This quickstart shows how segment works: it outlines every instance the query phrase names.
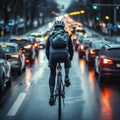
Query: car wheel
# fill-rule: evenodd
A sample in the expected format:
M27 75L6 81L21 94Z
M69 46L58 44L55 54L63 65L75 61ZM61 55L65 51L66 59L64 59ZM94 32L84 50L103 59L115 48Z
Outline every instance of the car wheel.
M17 74L20 75L22 74L22 70L20 70L22 69L18 70Z
M2 74L0 77L0 94L3 93L4 89L4 76Z
M80 53L77 54L79 54L79 58L82 58L84 56Z
M7 79L9 79L7 83L8 86L11 86L11 78L12 74L9 75L11 76Z
M36 51L36 56L40 55L39 54L39 51Z
M77 51L77 46L78 48L77 44L75 47L75 51Z
M23 69L24 72L26 68L26 62Z
M104 77L103 74L102 76L100 72L98 75L98 81L99 83L103 83L104 81Z
M95 67L94 73L95 71L95 76L98 77L98 74Z
M35 60L31 58L30 61L30 65L32 65L34 61Z

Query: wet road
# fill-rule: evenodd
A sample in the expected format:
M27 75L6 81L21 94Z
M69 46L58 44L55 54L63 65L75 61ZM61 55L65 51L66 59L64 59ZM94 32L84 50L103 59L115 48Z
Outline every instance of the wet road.
M89 69L84 59L79 60L77 54L78 53L75 53L74 58L72 62L72 67L70 71L71 86L70 87L65 89L65 105L66 106L62 105L62 116L61 120L74 120L72 119L79 120L119 120L120 108L119 99L120 101L120 86L118 81L106 83L101 85L99 85L96 78L95 79L94 69ZM27 66L27 67L24 73L20 76L18 76L14 75L12 79L12 84L11 88L6 88L4 95L0 96L0 120L35 120L56 120L58 119L58 115L57 111L58 109L58 105L52 106L54 107L49 106L48 102L49 98L49 85L48 87L49 72L48 63L45 56L44 51L45 50L40 50L39 57L35 59L35 63L31 66ZM62 70L63 74L63 79L64 77L64 66Z

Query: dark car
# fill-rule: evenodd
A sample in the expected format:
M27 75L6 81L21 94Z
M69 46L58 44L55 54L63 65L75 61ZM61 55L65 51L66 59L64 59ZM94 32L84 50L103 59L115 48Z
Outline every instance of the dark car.
M90 38L85 38L82 42L78 47L78 50L77 48L79 58L82 58L85 54L86 49L89 47L91 40Z
M23 53L25 56L26 62L30 62L30 64L32 64L35 58L35 49L32 45L32 42L30 38L25 36L22 36L18 37L14 37L10 38L9 42L16 43L17 43L19 47L19 51Z
M74 42L75 49L77 52L78 47L82 42L84 38L84 35L80 35L80 33L76 38L76 40Z
M116 78L120 78L120 44L105 44L101 49L98 54L98 55L95 59L95 72L98 77L98 81L101 82L105 81L108 77L109 79L113 77Z
M6 42L0 42L0 46L3 51L6 55L10 55L11 56L9 60L8 58L8 60L11 64L12 73L17 72L19 74L23 73L21 72L24 71L26 66L25 61L25 55L22 53L18 52L18 44L14 43Z
M36 56L38 56L39 52L39 43L36 39L35 37L31 36L29 37L32 42L32 45L35 49Z
M3 52L0 48L0 94L3 93L4 89L5 89L5 85L9 85L10 87L11 83L11 65L7 58L9 57L3 53L5 52Z
M105 43L108 43L108 41L102 40L95 40L91 41L91 42L89 46L86 50L85 55L85 59L89 66L93 66L95 61L95 57L99 54L98 53L102 47Z

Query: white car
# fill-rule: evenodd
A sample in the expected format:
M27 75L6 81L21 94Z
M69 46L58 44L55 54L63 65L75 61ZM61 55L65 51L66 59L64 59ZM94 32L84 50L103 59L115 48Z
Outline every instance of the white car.
M39 48L45 48L46 42L45 38L43 33L31 33L30 36L34 36L38 42L39 44Z

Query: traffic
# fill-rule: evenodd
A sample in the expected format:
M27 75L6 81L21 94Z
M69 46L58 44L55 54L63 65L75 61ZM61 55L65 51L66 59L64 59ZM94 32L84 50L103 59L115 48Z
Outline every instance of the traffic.
M87 119L94 120L105 119L110 120L119 119L119 99L120 93L119 89L120 67L120 44L113 41L106 41L103 36L94 33L94 31L90 30L82 24L75 21L68 17L64 17L61 19L65 22L66 28L71 36L74 46L74 57L72 63L72 67L70 72L71 86L65 89L66 93L65 102L64 100L65 105L62 106L62 120L67 119L71 120L74 118L79 119L89 120ZM50 107L48 103L49 95L49 90L48 81L49 77L48 62L46 58L45 51L45 46L47 39L49 35L52 30L52 27L49 28L49 23L38 29L31 32L30 31L24 35L14 36L10 36L8 42L4 41L0 42L0 77L0 120L15 120L38 119L42 120L43 119L50 120L57 119L57 105L54 107ZM49 29L49 34L45 27L47 26ZM55 23L53 20L51 24ZM77 29L79 26L81 29Z

